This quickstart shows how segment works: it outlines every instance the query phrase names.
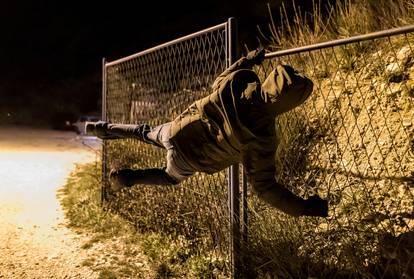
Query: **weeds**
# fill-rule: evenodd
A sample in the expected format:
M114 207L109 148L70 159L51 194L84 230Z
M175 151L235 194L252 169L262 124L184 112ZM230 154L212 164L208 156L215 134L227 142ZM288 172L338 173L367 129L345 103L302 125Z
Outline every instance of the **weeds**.
M313 0L313 8L311 12L305 12L301 10L300 6L293 3L293 11L288 10L283 3L278 15L269 9L270 23L267 31L271 34L266 34L264 30L259 29L259 31L269 47L275 50L301 46L329 40L335 39L387 29L394 27L411 24L414 22L414 2L411 0L347 0L328 2Z
M146 232L138 233L135 227L125 219L113 213L111 209L102 207L100 200L100 168L95 164L79 165L75 172L71 174L65 186L59 193L60 198L71 227L81 232L90 234L90 240L83 244L81 248L91 250L93 255L84 260L82 265L87 266L99 273L99 278L211 278L213 273L215 278L224 278L225 262L220 256L208 251L194 250L194 245L192 241L183 236L169 235L162 232Z

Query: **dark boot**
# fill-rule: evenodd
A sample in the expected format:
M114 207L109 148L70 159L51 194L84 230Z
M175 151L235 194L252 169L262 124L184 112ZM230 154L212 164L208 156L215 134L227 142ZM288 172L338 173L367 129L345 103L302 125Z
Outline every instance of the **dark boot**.
M85 134L95 136L101 139L119 139L120 137L116 135L109 133L108 128L108 123L103 121L99 121L97 122L86 122L85 127Z
M157 146L159 147L163 147L161 144L148 138L147 136L150 131L151 133L151 127L147 124L108 124L107 129L108 129L108 133L112 135L117 136L120 138L130 138L137 139L146 143L152 144Z
M164 147L158 143L149 139L146 135L151 131L151 127L147 124L112 124L102 121L96 122L87 122L85 129L87 134L96 136L102 139L119 139L130 138L137 139L146 143L155 145L159 147Z
M111 172L110 177L110 187L113 192L116 192L126 187L131 187L136 184L157 185L175 185L179 183L179 182L169 176L165 171L165 169L159 169L155 168L153 169L139 169L135 170L129 169L123 169Z

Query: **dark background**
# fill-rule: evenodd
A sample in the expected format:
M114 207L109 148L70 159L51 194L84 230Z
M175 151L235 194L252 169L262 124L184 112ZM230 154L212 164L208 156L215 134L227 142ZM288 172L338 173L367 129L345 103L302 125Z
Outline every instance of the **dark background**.
M0 124L5 123L39 125L50 125L68 119L73 120L80 114L99 110L99 103L101 92L101 65L103 56L110 61L226 21L230 17L237 17L239 24L241 42L251 48L258 47L258 39L257 25L266 31L270 19L266 0L227 0L195 1L191 2L181 1L112 1L108 4L104 2L85 1L81 2L74 1L30 0L26 1L4 1L0 6L0 66ZM275 16L277 16L280 4L279 0L269 2Z

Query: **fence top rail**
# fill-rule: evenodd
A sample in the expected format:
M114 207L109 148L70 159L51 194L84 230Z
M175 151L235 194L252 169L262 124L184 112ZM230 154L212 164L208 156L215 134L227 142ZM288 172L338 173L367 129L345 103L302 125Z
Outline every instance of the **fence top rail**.
M267 53L265 56L267 58L271 58L300 53L303 52L310 51L343 45L358 42L380 38L384 37L388 37L407 33L414 32L414 25L407 25L409 26L400 27L371 33L360 35L350 37L346 38L329 41L305 46Z
M159 45L145 50L120 59L109 62L105 64L106 67L115 65L138 57L155 51L164 48L184 41L189 40L203 34L226 28L227 24L227 22L220 24L202 30L182 37L176 39Z

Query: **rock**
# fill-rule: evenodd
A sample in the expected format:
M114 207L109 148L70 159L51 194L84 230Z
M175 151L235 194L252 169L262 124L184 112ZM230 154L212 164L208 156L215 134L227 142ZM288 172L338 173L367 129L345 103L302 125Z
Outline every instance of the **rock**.
M378 141L378 145L380 145L381 146L386 144L387 143L383 140L379 139Z
M386 72L389 74L393 74L401 72L400 71L400 66L398 62L396 62L388 64L386 68Z
M402 125L404 126L402 127L411 127L412 125L412 123L410 119L403 119Z
M403 72L408 65L411 60L411 51L410 47L402 47L398 52L396 56L396 59L393 59L386 67L385 72L388 77L389 82L394 82L398 83L408 78L408 74Z
M402 89L401 91L401 86L399 84L391 83L390 85L389 83L389 88L386 88L389 90L386 90L386 94L389 96L395 96L401 93Z
M399 50L397 54L397 58L400 63L405 66L411 59L411 50L409 46L405 46Z
M401 62L394 62L389 64L388 64L385 70L385 73L389 82L391 82L398 83L403 81L404 80L408 79L409 75L408 74L404 72L404 67Z

